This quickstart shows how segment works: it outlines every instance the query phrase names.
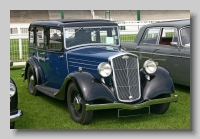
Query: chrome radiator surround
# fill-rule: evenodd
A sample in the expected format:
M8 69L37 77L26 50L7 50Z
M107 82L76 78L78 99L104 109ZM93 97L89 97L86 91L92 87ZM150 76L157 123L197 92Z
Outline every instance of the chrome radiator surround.
M122 53L109 57L109 59L108 59L111 65L112 69L112 78L114 85L114 86L118 100L122 102L133 102L139 99L140 99L141 95L140 82L139 65L138 60L138 56L130 53Z

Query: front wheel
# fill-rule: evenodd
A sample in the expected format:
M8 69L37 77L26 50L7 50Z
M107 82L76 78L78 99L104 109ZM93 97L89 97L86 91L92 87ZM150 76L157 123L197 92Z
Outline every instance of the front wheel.
M162 114L167 113L165 112L169 109L170 103L168 102L169 103L157 104L150 106L150 112L156 114ZM170 97L170 94L164 94L162 95L161 95L155 98L158 98L156 99L161 98L165 98Z
M36 90L35 86L37 83L36 82L36 78L34 74L33 70L31 66L29 66L27 72L27 74L28 88L31 95L35 95L35 96L39 94L39 92L40 91Z
M72 82L69 86L67 94L67 103L70 114L73 120L76 122L84 125L85 124L89 124L91 122L93 115L93 111L86 111L85 105L86 103L88 104L92 104L92 101L89 102L83 99L82 95L78 90L75 84Z

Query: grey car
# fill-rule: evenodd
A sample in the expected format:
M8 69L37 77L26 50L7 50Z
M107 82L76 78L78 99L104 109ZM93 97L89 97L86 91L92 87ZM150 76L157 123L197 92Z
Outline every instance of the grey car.
M142 63L148 59L152 59L158 63L158 65L168 70L174 82L175 83L183 85L190 86L190 20L188 19L189 20L184 20L168 21L150 24L141 27L134 42L130 43L126 42L121 42L121 47L126 51L128 51L135 54L139 56L140 65L142 65Z

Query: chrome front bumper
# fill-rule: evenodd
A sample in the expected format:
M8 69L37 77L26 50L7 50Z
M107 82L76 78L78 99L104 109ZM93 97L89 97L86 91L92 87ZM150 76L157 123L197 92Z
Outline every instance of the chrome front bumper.
M18 110L18 113L13 115L10 115L10 122L14 122L20 120L18 119L22 118L23 112L20 110Z
M110 109L116 109L114 108L121 109L134 110L139 109L150 106L151 105L164 103L173 102L177 102L178 100L178 95L174 94L171 97L158 99L149 100L145 102L138 104L132 104L118 103L114 103L98 104L90 104L92 105L86 104L86 108L87 112L89 110L95 110Z

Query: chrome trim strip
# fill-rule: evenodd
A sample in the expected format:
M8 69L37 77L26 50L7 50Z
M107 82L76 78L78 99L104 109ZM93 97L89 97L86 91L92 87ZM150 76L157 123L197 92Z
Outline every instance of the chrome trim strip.
M124 55L130 55L136 57L137 61L138 73L138 81L139 93L139 97L137 99L133 100L129 101L131 100L123 100L119 99L118 91L117 86L115 74L115 72L116 71L112 70L113 73L113 77L114 87L115 88L118 99L122 102L133 102L140 99L141 95L141 89L140 80L139 67L138 56L134 54L125 52L122 52L120 53L109 57L108 59L111 64L112 69L115 69L112 67L114 67L113 64L112 59L116 58L117 57Z
M181 58L190 59L190 57L189 57L184 56Z
M82 63L69 61L69 63L79 64L92 66L96 66L97 67L99 65L94 65Z
M127 58L126 60L126 69L128 82L129 92L129 96L131 96L130 87L128 74L127 62Z
M83 47L87 45L88 46L96 46L94 45L105 46L105 45L108 46L119 47L119 45L116 45L104 43L88 43L84 44L78 45L72 47L66 48L64 49L69 50L76 48Z
M82 67L82 69L86 69L93 70L98 70L96 68L94 69L90 68ZM80 66L69 65L70 68L70 66L73 67L77 67L77 71Z
M191 57L180 56L172 55L168 55L164 54L154 53L156 55L160 55L174 57L178 57L185 58L189 58ZM130 52L141 53L147 54L151 54L153 53L146 52L132 51L128 51L128 52L132 53Z
M98 63L99 65L99 62L87 60L78 59L74 58L68 58L74 60L78 60L82 61L91 62Z

